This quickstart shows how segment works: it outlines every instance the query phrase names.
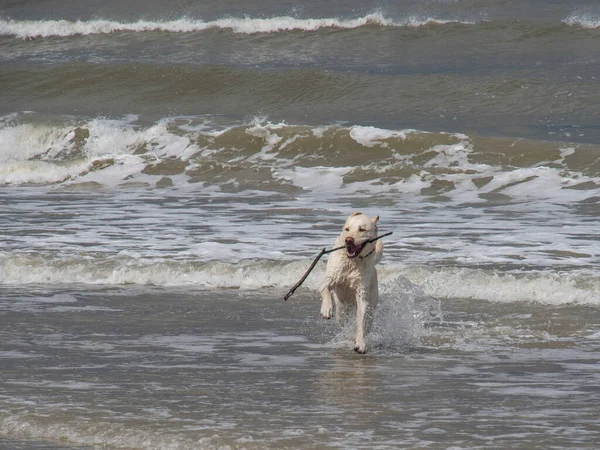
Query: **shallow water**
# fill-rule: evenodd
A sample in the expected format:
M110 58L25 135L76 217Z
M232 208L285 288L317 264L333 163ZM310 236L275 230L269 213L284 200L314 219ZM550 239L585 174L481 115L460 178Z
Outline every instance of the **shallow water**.
M549 308L527 304L497 304L455 300L442 301L443 318L437 317L440 307L407 282L384 287L385 318L377 319L368 355L358 356L334 323L319 319L316 295L304 290L285 303L277 291L252 292L123 287L84 288L75 286L2 289L2 339L1 432L21 438L54 440L78 445L143 448L309 448L328 445L343 448L383 448L413 446L476 448L593 448L598 439L596 416L600 392L597 366L600 361L599 318L595 308L570 306Z

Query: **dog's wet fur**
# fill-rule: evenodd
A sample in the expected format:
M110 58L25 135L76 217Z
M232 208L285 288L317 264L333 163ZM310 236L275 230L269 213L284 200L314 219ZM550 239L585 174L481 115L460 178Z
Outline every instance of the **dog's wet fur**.
M320 314L325 319L333 318L335 302L336 320L340 323L347 318L351 310L356 310L356 338L354 347L355 351L362 354L366 352L365 334L370 327L374 310L378 301L378 279L375 265L380 262L383 251L383 244L381 240L374 242L368 242L377 237L379 216L371 218L357 211L348 218L340 235L335 242L335 246L345 246L345 250L332 253L328 260L326 268L326 280L321 288L322 302Z

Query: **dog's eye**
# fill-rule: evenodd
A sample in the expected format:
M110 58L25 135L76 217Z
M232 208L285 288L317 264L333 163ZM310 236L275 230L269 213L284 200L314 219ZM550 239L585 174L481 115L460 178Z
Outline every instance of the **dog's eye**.
M344 230L346 231L350 231L350 228L349 227L345 227Z
M366 229L365 227L359 227L359 232L363 232L367 230Z

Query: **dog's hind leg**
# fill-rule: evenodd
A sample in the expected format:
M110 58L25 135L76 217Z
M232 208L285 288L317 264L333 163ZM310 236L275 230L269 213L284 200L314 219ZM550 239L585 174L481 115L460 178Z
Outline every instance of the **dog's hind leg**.
M359 353L364 354L366 351L366 345L364 337L365 333L365 323L367 306L367 293L365 288L363 286L357 290L356 297L356 338L354 350Z
M320 314L323 319L330 319L333 315L333 304L332 295L329 287L326 283L321 289L322 301L321 307Z
M335 302L335 314L337 323L340 327L344 327L348 322L350 318L350 314L352 309L352 304L348 304L347 298L345 302L341 301L339 292L334 291L333 295Z
M377 308L379 301L378 282L377 277L377 273L374 273L371 279L371 283L369 288L369 292L367 309L365 321L365 333L368 334L372 330L372 326L374 321L375 312Z

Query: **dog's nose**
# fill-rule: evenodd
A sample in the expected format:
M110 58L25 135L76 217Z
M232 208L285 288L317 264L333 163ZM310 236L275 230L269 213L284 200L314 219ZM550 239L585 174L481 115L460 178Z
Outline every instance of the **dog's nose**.
M353 245L354 243L354 239L351 237L346 237L345 240L346 245Z

